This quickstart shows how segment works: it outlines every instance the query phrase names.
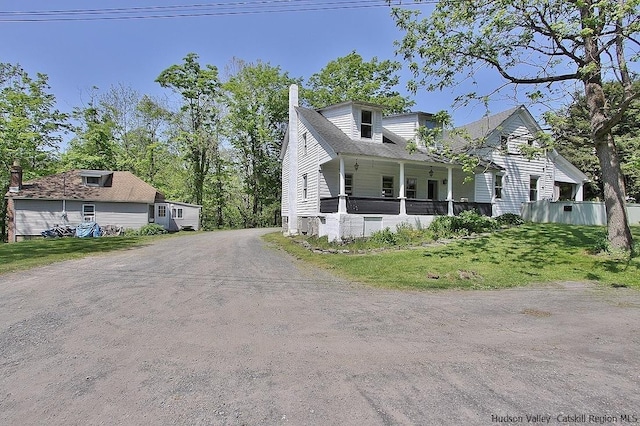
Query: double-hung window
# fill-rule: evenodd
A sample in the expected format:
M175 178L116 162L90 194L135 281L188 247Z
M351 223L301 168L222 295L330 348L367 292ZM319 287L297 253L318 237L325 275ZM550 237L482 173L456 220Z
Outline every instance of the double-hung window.
M538 183L538 177L534 176L531 176L530 179L529 200L532 201L536 201L538 198L538 187L537 189Z
M88 222L95 222L95 218L96 214L95 209L95 205L93 204L83 204L82 209L83 221Z
M172 218L179 218L179 219L183 218L183 209L181 208L173 208L172 211Z
M415 178L407 178L406 181L405 190L405 194L406 198L414 199L417 198L417 179Z
M372 139L373 130L373 115L372 111L366 110L361 110L361 138Z
M494 188L494 196L497 200L502 198L503 184L503 175L495 175Z
M162 218L166 217L166 206L162 205L159 205L158 208L158 217L162 217Z
M349 173L348 173L346 174L345 175L345 194L349 196L353 196L353 174Z
M307 174L303 174L302 177L302 195L304 200L306 200L308 196L308 178Z
M392 198L394 195L394 185L393 176L383 176L382 179L382 196L386 198Z

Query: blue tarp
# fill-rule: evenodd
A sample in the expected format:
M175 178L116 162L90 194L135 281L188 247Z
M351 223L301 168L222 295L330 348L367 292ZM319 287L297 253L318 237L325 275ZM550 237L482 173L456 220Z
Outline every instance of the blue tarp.
M97 237L101 236L101 230L99 226L96 222L84 222L76 227L75 235L80 238L89 237Z

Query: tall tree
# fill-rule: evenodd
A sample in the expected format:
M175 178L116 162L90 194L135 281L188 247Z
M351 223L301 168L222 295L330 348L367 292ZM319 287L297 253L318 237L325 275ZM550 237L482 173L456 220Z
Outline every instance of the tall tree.
M169 140L167 140L172 114L161 102L145 94L137 103L134 113L136 125L134 129L129 132L129 151L131 151L134 162L132 166L132 172L141 177L149 183L155 186L161 183L157 178L162 169L167 167L171 156Z
M61 168L65 170L72 169L118 170L119 147L114 136L116 125L111 116L96 106L92 100L86 108L77 108L74 112L74 117L81 123L76 130L76 135L69 143L69 147L62 156L61 163Z
M396 89L399 83L399 77L398 72L401 68L401 64L394 61L386 60L380 61L376 56L367 62L357 52L353 51L347 55L330 62L319 72L311 76L308 81L308 88L302 91L302 98L315 108L319 108L346 101L359 101L370 102L386 106L389 113L397 113L406 112L414 103L399 93Z
M188 53L181 65L173 65L161 72L156 81L163 87L171 89L182 97L183 104L181 108L185 118L185 125L179 135L179 139L185 151L185 158L189 167L192 195L192 201L198 204L203 204L205 182L213 164L215 170L220 159L219 133L220 113L219 102L221 91L217 67L211 65L201 66L198 61L199 57L194 53ZM220 215L216 219L217 224L222 225L224 219ZM216 181L223 178L213 178Z
M234 73L224 85L227 94L226 103L227 107L226 126L227 137L234 148L236 163L240 173L243 191L243 202L238 208L243 218L245 227L251 227L272 224L280 202L280 191L274 189L280 188L281 173L279 157L288 115L288 88L295 81L277 67L273 67L267 63L258 62L254 64L235 60L232 67Z
M599 160L607 215L608 239L613 248L629 251L633 245L625 207L625 189L615 142L611 129L618 124L631 103L640 96L640 87L629 67L629 62L637 60L640 42L635 38L640 28L639 0L439 0L430 16L423 18L417 10L394 8L393 15L397 25L406 33L398 45L398 50L410 64L414 77L411 88L425 87L430 90L438 90L474 76L479 69L486 67L495 71L503 80L504 85L527 86L529 95L534 100L570 92L566 84L582 84L589 113L590 142ZM621 87L622 96L619 100L607 99L602 78L610 74ZM468 97L487 97L493 92L473 94Z
M55 169L57 146L61 142L62 132L68 130L68 115L55 108L55 96L49 93L48 77L39 73L32 79L25 70L18 65L4 63L0 63L0 176L2 196L8 191L9 183L9 170L13 160L19 160L26 179L48 174ZM6 237L6 225L7 203L3 196L0 211L0 238L4 241Z
M574 102L568 107L556 113L548 115L548 121L551 125L555 143L555 147L562 155L587 174L591 181L585 188L585 196L590 198L603 197L602 178L595 151L590 143L590 132L589 111L584 94L576 93ZM640 201L640 169L637 164L640 153L640 99L636 99L629 107L618 124L611 129L615 138L622 171L628 196ZM619 101L622 94L619 85L615 83L609 82L603 85L608 98Z
M109 117L113 124L112 134L119 148L118 165L119 170L128 170L137 174L134 166L139 155L136 144L132 139L133 132L138 126L138 111L137 107L142 98L140 94L134 89L122 83L110 87L108 91L98 96L94 106L104 115Z

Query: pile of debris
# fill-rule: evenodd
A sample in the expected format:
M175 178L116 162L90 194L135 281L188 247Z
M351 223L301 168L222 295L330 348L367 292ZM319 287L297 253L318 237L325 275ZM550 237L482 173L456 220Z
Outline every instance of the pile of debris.
M113 225L106 225L103 229L95 222L83 222L75 227L67 225L62 226L58 225L55 225L51 228L41 232L41 235L46 238L78 237L79 238L109 236L119 236L124 234L124 228Z

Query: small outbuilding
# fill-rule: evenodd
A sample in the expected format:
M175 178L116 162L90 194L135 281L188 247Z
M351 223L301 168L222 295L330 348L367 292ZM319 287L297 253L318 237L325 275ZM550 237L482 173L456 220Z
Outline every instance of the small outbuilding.
M162 193L130 172L126 171L82 170L73 170L44 177L22 183L22 170L17 163L11 169L11 179L9 191L4 195L8 202L8 241L13 242L40 236L42 232L55 226L74 225L84 222L96 222L102 226L111 225L128 229L138 229L149 223L158 223L170 232L185 229L199 230L200 226L200 216L201 206L165 200Z

